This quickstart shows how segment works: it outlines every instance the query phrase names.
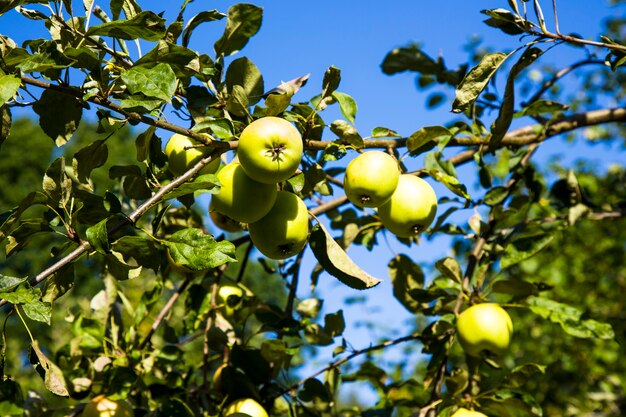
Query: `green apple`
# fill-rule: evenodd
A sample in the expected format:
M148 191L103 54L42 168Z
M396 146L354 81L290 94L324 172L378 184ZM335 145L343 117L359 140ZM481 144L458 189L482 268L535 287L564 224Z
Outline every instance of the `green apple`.
M266 410L256 401L250 398L242 398L234 401L227 406L223 413L223 417L226 417L233 414L240 413L246 414L252 417L268 417Z
M281 118L271 116L258 119L249 124L242 132L239 139L237 154L242 167L248 176L259 182L267 184L275 184L291 177L299 166L303 152L303 143L300 133L292 124Z
M390 199L398 184L400 173L397 162L392 156L387 153L375 150L363 153L358 156L348 164L343 181L345 194L352 203L359 207L378 207Z
M500 356L507 352L513 331L513 325L509 314L501 307L497 304L493 303L482 303L471 306L460 314L457 319L457 333L459 341L465 352L470 356L479 357L485 353Z
M222 230L233 233L241 231L242 229L241 223L236 221L229 217L217 211L214 206L212 201L209 205L209 214L211 219L215 225Z
M435 217L437 209L437 197L432 187L424 180L416 176L408 174L404 174L399 177L398 184L390 199L378 208L378 213L384 226L396 236L404 238L409 238L417 235L426 229L431 224Z
M231 162L220 170L217 174L217 178L221 184L219 191L215 194L213 194L211 204L216 211L225 215L238 222L247 223L251 223L259 220L269 212L273 206L276 199L277 191L275 184L264 184L253 180L246 175L241 165L236 162Z
M262 254L272 259L285 259L294 255L301 251L307 242L309 231L309 219L307 207L299 197L292 193L284 191L279 191L274 205L267 215L256 222L248 224L251 241Z
M476 411L469 410L465 408L459 408L456 412L451 415L450 417L488 417L484 414Z
M223 312L225 317L232 317L237 310L241 308L245 295L244 290L239 286L231 284L221 284L218 290L217 302L218 306L223 307Z
M85 407L81 415L83 417L134 417L134 413L132 407L124 401L115 401L108 398L103 395L98 395L91 400Z
M174 134L169 140L165 148L165 153L168 158L168 165L169 169L174 175L179 176L191 168L198 162L209 155L211 150L207 147L198 147L199 143L191 138L180 134ZM218 157L203 168L200 172L202 174L211 174L216 172L219 166L220 162Z

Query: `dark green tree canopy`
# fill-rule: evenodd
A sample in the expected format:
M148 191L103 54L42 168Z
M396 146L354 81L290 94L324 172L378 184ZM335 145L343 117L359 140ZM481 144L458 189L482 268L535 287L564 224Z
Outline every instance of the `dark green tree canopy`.
M174 20L133 0L98 2L15 0L0 3L0 17L9 14L44 33L18 44L13 33L0 33L0 249L0 416L90 416L94 407L119 407L116 416L226 416L241 413L254 417L275 416L461 416L464 408L488 416L620 416L626 414L626 365L624 361L626 266L626 167L593 167L585 157L575 166L536 157L546 142L604 143L616 148L626 145L623 66L626 61L623 18L607 18L603 36L560 32L557 2L508 0L498 9L482 10L486 25L511 37L507 50L492 50L470 43L467 62L451 67L415 43L396 48L381 58L381 71L389 76L410 71L430 108L449 106L449 123L414 127L413 133L403 137L391 126L358 131L356 101L343 87L341 69L330 65L312 98L302 96L308 74L271 87L245 52L263 26L263 7L240 3L225 10L201 10L191 1L166 5L177 11ZM306 204L310 220L306 242L293 242L286 221L273 220L258 238L223 209L208 208L216 195L262 178L230 180L221 169L235 160L242 131L254 121L271 116L286 120L302 138L303 153L297 169L288 179L269 185L268 196L278 191ZM437 190L437 216L419 212L419 198L395 214L389 206L362 209L349 202L342 184L346 166L360 153L379 149L394 157L402 175ZM406 334L397 333L398 324L376 314L356 318L346 306L370 303L370 295L383 279L392 283L388 299L412 314ZM456 327L460 315L482 302L500 304L504 315L477 320L469 337ZM342 305L329 305L317 288L321 277L333 279L351 294ZM278 260L261 256L259 238L279 238L282 250L304 246L296 255ZM345 329L357 326L382 329L384 336L365 345L353 345ZM552 49L573 47L585 52L583 59L556 66L545 59ZM415 255L431 241L446 241L446 256L424 263ZM200 51L191 48L194 32L218 25L224 30ZM372 276L350 247L387 266L388 276ZM190 139L177 157L168 150L165 138L177 133ZM274 162L284 156L286 144L272 143L268 151ZM401 204L419 191L395 192L390 204ZM406 236L393 226L410 217ZM257 209L247 194L238 208ZM578 82L565 82L570 72L582 75ZM498 333L510 316L512 327ZM253 408L236 408L241 399Z

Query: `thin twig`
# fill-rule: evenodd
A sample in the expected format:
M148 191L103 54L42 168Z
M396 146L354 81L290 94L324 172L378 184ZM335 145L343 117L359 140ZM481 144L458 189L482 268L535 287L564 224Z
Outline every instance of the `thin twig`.
M290 285L289 290L288 298L286 306L286 313L291 317L293 317L293 307L296 295L299 278L301 267L301 263L304 253L304 249L298 253L293 269L295 268Z
M162 308L150 329L148 333L140 344L138 348L142 351L151 340L151 338L158 328L164 319L180 296L186 289L193 280L193 275L189 274L188 275L178 288L172 295L166 304Z
M559 21L558 17L556 0L552 0L554 16L555 24L555 29L557 34L560 35L561 35L559 27Z
M253 247L254 247L251 241L250 241L247 248L243 259L237 275L236 282L239 283L243 280L245 270L251 254Z
M395 339L386 341L377 345L370 346L366 348L354 351L349 355L341 359L336 360L308 377L293 384L279 393L276 397L289 394L305 384L308 379L316 377L330 370L338 367L361 355L382 349L402 343L417 340L422 340L424 337L417 333L414 333L409 335Z
M534 102L540 99L543 94L547 91L560 79L569 73L578 68L586 65L595 64L602 65L606 65L605 61L596 59L585 59L587 60L580 61L572 65L557 72L551 79L547 81L542 85L541 89L536 92L533 96L522 104L523 108Z

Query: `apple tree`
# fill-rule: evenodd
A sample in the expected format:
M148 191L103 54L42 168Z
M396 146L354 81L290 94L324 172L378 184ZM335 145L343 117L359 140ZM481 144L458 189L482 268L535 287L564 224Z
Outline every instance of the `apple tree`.
M626 412L624 351L626 270L626 169L620 164L600 173L583 161L574 170L558 161L537 163L537 153L547 141L588 141L626 144L623 72L626 53L623 18L608 19L605 36L595 39L560 32L557 2L508 0L501 9L483 10L486 25L511 36L508 50L495 51L472 46L466 63L452 69L414 44L392 50L381 60L383 73L413 72L430 105L448 101L452 115L445 125L417 126L405 137L390 126L358 131L356 101L341 89L341 70L330 65L313 97L301 96L309 75L267 87L257 66L241 52L262 29L263 8L249 3L236 4L225 10L198 9L190 0L167 6L176 10L171 20L133 0L73 1L11 0L0 3L0 14L47 33L18 45L12 33L0 33L0 241L3 249L0 282L2 336L0 354L0 414L34 416L223 416L241 413L254 417L279 416L619 416ZM365 304L372 293L399 304L415 318L405 335L389 334L364 346L354 346L343 333L358 320L338 306L327 314L316 288L321 277L335 279ZM388 277L371 276L362 259L348 256L350 246L358 246L388 265ZM436 239L450 245L446 257L418 263L414 253ZM221 35L203 50L191 48L194 32L209 25L221 27ZM556 66L545 59L555 49L573 47L580 51L581 59ZM365 387L373 403L348 396L350 386ZM387 358L386 352L401 345L406 349L402 359ZM377 293L381 280L392 282L390 294ZM578 85L565 81L569 73L583 74ZM381 317L367 317L367 325L384 327ZM311 358L326 364L313 371L307 365Z

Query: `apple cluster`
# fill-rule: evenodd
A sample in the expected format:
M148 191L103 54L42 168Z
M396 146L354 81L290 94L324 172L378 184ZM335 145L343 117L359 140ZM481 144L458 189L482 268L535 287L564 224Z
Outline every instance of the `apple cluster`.
M211 218L222 229L228 231L240 231L240 224L246 224L253 244L264 255L273 259L284 259L294 255L301 251L307 242L309 231L309 217L306 205L298 196L290 192L278 190L277 184L290 178L296 171L301 161L303 150L303 143L300 133L292 124L278 117L264 117L251 122L240 135L236 159L226 165L217 172L217 178L222 186L212 197L209 209ZM193 143L189 137L182 147L180 143L185 140L174 135L166 147L171 171L175 174L182 173L203 157L202 151L192 147ZM207 168L207 172L216 171L211 168Z
M435 218L437 207L437 196L431 186L424 180L414 175L408 174L400 174L399 166L395 158L384 152L376 150L362 153L348 164L344 178L344 189L347 197L355 206L362 207L377 208L378 214L384 226L395 235L402 238L409 238L417 235L427 228Z

